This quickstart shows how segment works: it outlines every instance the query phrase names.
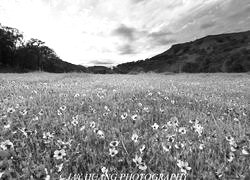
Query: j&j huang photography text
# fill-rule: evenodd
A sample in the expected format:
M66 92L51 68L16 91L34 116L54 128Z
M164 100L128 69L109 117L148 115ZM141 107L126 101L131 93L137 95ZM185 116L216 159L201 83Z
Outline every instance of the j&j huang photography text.
M176 180L250 180L250 0L0 0L0 180Z
M84 176L75 174L74 176L70 175L69 177L65 178L60 177L63 179L69 180L71 179L80 180L172 180L170 179L177 180L185 180L187 176L187 175L183 173L177 174L148 174L143 173L125 174L112 174L104 173L102 174L87 174Z

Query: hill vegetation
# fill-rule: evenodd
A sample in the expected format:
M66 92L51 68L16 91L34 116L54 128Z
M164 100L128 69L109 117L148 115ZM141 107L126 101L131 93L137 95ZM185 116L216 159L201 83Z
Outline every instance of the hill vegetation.
M168 50L160 54L149 59L126 63L118 65L115 69L118 73L143 72L187 72L191 73L204 72L245 72L250 71L250 31L245 32L235 33L209 36L190 42L179 44L174 45Z

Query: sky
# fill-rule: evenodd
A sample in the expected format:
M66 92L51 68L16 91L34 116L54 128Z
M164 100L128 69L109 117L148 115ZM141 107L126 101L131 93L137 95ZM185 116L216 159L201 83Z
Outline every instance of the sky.
M146 59L163 52L170 48L174 44L181 43L194 40L208 35L243 31L250 30L250 0L0 0L0 24L16 28L23 32L26 40L30 38L36 38L46 42L47 45L55 51L60 58L71 63L89 66L94 65L100 65L111 66L126 62Z

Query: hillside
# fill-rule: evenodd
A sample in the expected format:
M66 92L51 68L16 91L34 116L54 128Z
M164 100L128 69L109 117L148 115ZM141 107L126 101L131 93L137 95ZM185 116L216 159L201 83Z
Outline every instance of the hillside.
M212 35L190 42L179 44L174 45L168 50L149 59L133 62L126 63L118 65L114 70L118 73L122 73L151 72L149 71L158 72L245 72L250 71L250 31L235 33L228 34Z

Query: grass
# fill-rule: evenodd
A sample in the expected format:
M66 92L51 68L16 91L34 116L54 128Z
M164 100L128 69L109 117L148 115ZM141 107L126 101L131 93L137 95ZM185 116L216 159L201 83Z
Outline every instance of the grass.
M187 179L247 179L250 174L250 115L249 111L250 93L250 74L192 74L166 75L147 74L135 75L94 75L73 73L69 74L29 73L27 74L0 74L0 179L62 179L74 174L81 175L88 173L159 173L183 173L187 175Z

